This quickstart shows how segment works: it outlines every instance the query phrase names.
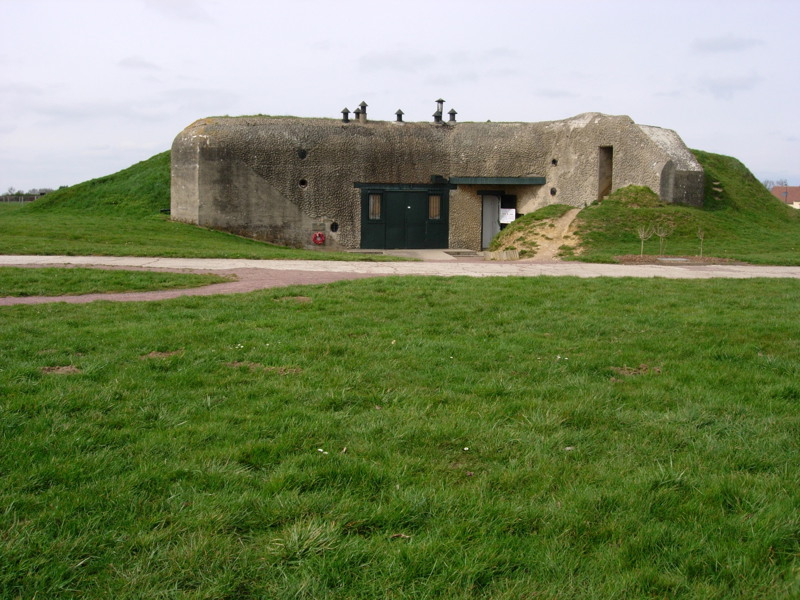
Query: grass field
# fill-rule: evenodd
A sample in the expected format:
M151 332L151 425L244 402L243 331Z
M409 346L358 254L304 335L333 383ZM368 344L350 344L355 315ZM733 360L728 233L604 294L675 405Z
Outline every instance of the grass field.
M792 598L800 595L800 360L800 282L786 280L708 281L531 279L385 278L221 297L181 299L154 303L25 306L0 308L0 598L603 598Z
M198 287L228 281L228 278L210 274L198 274L79 268L32 268L0 267L0 297L9 296L56 296L116 292L133 292Z

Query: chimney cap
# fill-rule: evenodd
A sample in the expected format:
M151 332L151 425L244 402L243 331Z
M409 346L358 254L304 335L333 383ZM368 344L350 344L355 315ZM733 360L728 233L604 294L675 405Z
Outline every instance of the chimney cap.
M365 101L362 101L359 106L363 109L367 108L368 105L367 104Z

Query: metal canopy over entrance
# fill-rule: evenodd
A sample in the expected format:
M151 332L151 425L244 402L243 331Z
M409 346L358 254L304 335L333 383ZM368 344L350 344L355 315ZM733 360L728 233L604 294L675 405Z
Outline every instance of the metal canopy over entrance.
M443 184L421 185L355 184L362 190L361 209L361 249L424 249L447 248L449 240L449 185Z

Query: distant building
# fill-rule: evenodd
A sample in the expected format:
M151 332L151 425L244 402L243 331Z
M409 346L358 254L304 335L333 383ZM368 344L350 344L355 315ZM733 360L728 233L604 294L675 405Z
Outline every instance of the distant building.
M800 209L800 186L774 186L771 190L772 194L783 202L796 209Z
M362 102L353 119L345 108L342 119L279 117L217 117L196 121L177 136L172 147L171 218L288 246L339 249L442 248L485 249L502 225L519 216L554 203L584 207L627 185L649 186L665 202L699 206L703 204L704 170L674 130L635 124L630 117L587 113L561 121L530 123L474 122L456 123L454 109L445 121L440 99L432 122L404 122L400 110L395 121L367 120L366 104Z

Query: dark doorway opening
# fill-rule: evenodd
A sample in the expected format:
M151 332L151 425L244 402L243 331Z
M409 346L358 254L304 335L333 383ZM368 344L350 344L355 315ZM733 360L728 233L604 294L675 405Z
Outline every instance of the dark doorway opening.
M598 170L598 201L611 194L613 183L613 146L601 146L599 149L598 161L599 165Z

